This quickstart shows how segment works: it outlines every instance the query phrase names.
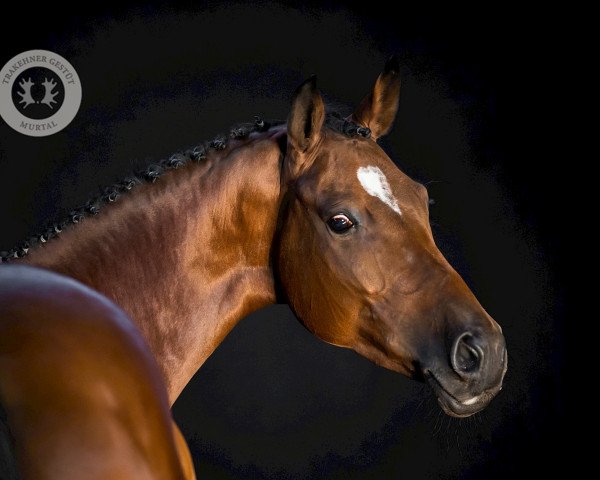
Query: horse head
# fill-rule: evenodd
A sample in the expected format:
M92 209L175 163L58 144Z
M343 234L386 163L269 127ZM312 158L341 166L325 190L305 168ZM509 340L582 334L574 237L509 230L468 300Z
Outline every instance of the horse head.
M400 87L397 61L391 59L378 78L371 93L362 101L351 117L345 119L328 115L313 77L296 90L287 124L287 145L282 174L283 195L275 262L279 285L295 314L310 331L327 342L352 349L377 364L430 384L444 412L455 417L469 416L484 408L500 390L507 365L507 354L501 328L482 307L472 292L436 246L429 223L428 189L401 172L376 141L389 132L397 112Z

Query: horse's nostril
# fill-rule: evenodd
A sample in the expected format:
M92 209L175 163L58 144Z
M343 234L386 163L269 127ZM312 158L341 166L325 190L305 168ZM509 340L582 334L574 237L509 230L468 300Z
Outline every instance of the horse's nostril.
M451 354L451 363L453 368L457 374L463 377L472 376L478 372L482 363L484 354L483 350L471 333L465 332L457 338L453 346Z

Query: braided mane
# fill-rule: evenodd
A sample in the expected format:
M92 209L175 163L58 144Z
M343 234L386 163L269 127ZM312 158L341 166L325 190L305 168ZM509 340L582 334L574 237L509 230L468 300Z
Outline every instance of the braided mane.
M135 186L145 182L153 183L166 171L179 168L191 162L200 163L205 159L209 150L223 150L227 148L229 139L244 139L254 132L264 132L273 127L284 124L284 121L267 121L257 116L253 122L241 123L232 127L227 135L219 135L211 141L202 143L192 148L174 154L135 173L128 175L123 179L104 189L101 194L90 199L83 205L70 211L63 220L50 224L40 233L32 236L17 246L8 251L0 251L0 263L8 262L12 260L26 256L29 250L58 236L64 229L83 221L86 217L96 215L107 205L116 202L120 196L134 189ZM349 137L358 136L369 138L371 130L356 124L334 111L326 114L325 124L327 128Z

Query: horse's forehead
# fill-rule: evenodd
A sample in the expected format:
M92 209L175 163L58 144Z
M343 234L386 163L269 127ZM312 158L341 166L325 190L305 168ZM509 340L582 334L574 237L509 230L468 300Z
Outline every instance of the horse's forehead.
M344 142L332 142L326 150L325 155L329 161L323 162L326 172L320 179L325 182L335 181L337 184L353 190L366 191L371 195L374 190L378 191L402 189L405 183L411 183L411 179L399 169L384 151L376 144L369 140L352 140Z
M371 196L377 198L389 207L395 212L401 216L402 214L398 201L389 182L387 177L379 167L374 165L369 165L365 166L359 166L356 171L356 177L364 191Z
M421 197L414 181L397 167L390 157L372 140L352 140L326 142L322 151L307 179L307 195L315 195L315 198L361 198L367 201L377 202L389 209L390 214L402 216L406 214L410 216L416 211L420 212Z

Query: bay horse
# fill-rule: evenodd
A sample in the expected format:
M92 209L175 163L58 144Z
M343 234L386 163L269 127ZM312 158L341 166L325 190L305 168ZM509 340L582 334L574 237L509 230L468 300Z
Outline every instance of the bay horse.
M483 409L500 390L508 362L503 333L436 246L429 223L427 189L400 171L376 142L390 130L398 109L400 85L398 60L391 58L372 89L349 118L327 111L313 76L295 91L287 123L260 120L233 128L230 134L173 156L105 190L102 195L70 213L66 221L48 226L46 231L3 256L11 264L27 265L33 271L49 270L83 284L123 310L142 335L156 361L171 405L202 364L241 318L271 303L286 302L306 328L326 342L353 350L379 365L430 384L442 409L451 416L466 417ZM46 276L49 285L18 294L42 303L55 282ZM88 315L83 302L73 306L73 314ZM18 272L8 271L3 280L8 283Z

